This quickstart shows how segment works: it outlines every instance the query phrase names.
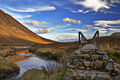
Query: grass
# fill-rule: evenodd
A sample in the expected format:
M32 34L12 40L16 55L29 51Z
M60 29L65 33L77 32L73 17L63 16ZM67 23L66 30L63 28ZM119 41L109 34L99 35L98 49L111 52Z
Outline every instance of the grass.
M14 52L13 51L12 49L1 49L0 52L0 56L5 57L6 57Z
M3 49L5 50L0 50L0 78L4 77L4 75L14 72L20 71L18 70L20 69L19 66L14 63L10 61L5 59L5 57L11 54L12 52L12 50L10 49Z
M19 66L18 66L12 62L8 60L0 58L0 73L8 73L12 72L17 71L19 70Z
M43 70L36 69L32 69L25 72L22 76L23 77L21 77L15 80L62 80L62 77L64 73L65 66L63 66L58 69L56 70L55 71L52 75L46 76L46 75Z
M112 46L108 44L101 44L100 47L100 49L102 49L107 53L109 57L113 59L115 62L120 63L120 58L119 60L120 56L120 51L118 46L116 49L116 46Z

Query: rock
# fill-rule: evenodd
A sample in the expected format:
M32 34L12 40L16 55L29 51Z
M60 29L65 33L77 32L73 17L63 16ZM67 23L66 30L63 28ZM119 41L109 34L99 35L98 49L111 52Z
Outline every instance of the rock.
M73 72L76 70L70 69L68 69L68 71Z
M98 74L95 80L109 80L110 78L110 76L108 75L102 74Z
M86 79L86 75L83 73L78 73L78 74L80 77L80 79Z
M92 55L92 60L100 58L99 57L99 55Z
M86 68L83 66L79 66L79 69L84 70Z
M107 55L103 55L103 60L108 60L108 56Z
M86 70L85 69L84 74L90 74L90 71Z
M67 66L70 66L69 62L68 64L67 62Z
M105 52L101 49L100 49L96 52L101 55L105 55L107 53Z
M90 70L89 66L88 68L85 69Z
M75 52L75 53L77 56L81 55L81 52L78 48Z
M82 70L77 70L78 73L82 73L84 71Z
M82 66L83 66L83 62L79 62L79 65Z
M105 66L105 70L109 71L113 70L113 66L112 63L107 63L106 68Z
M85 58L83 59L90 58L90 55L88 54L83 54L81 55Z
M115 64L117 67L118 68L120 69L120 64L116 64L118 63Z
M101 61L95 61L95 68L98 69L102 69L103 67L103 62Z
M116 64L115 63L111 58L110 59L109 57L108 63Z
M87 76L89 80L94 80L96 76L96 74L94 73L92 74L88 74Z
M77 76L77 72L73 72L72 74L73 78L76 78Z
M69 65L71 64L67 63L67 67L72 68L74 68L74 65Z
M74 59L73 62L73 64L76 64L78 61L78 59Z
M90 66L90 62L89 61L85 61L84 64L87 68L88 67Z
M119 70L116 65L113 65L114 70L117 71Z
M116 80L120 80L120 74L116 76L115 79Z

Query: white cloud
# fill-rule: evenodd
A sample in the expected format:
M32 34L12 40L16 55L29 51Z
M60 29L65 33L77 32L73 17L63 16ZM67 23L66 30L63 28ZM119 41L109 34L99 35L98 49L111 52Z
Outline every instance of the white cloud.
M92 25L83 25L88 28L92 28L94 26Z
M111 0L112 5L114 3L120 3L120 0Z
M63 5L59 2L55 1L52 3L58 6L62 6Z
M87 11L83 12L85 14L93 10L85 10Z
M62 34L58 34L53 37L58 41L62 41L67 42L72 39L74 40L78 39L78 34L76 33L60 33Z
M120 20L113 20L109 21L103 20L97 20L99 21L94 21L95 24L93 25L97 26L108 27L115 27L111 25L115 25L120 24Z
M43 22L35 21L31 21L27 20L27 21L22 20L21 22L24 24L30 25L38 29L40 29L35 32L38 34L51 33L52 31L52 30L42 26L42 24L48 24L53 25L55 23L48 23L44 21Z
M116 32L120 32L120 29L114 28L108 28L108 30Z
M25 24L32 25L36 25L34 26L39 27L43 24L49 24L54 25L56 23L48 23L44 21L43 22L35 21L36 20L31 21L27 20L27 21L22 20L23 23Z
M74 28L71 28L67 29L64 30L68 30L75 31L75 30L83 32L88 32L88 30L84 29L80 29Z
M81 5L85 6L84 7L93 9L95 12L99 12L97 11L102 8L109 9L110 8L107 3L106 1L96 0L88 0L80 1L74 0L73 2L76 4Z
M71 12L76 13L80 13L84 11L79 9L78 11L71 10Z
M109 31L105 28L97 27L93 27L94 29L99 30L100 33L103 34L107 33Z
M51 33L52 30L45 28L41 29L40 28L38 32L35 33L39 34L50 33Z
M57 28L61 28L66 27L71 25L72 24L67 24L65 25L58 25Z
M100 12L103 12L105 14L109 13L116 14L115 12L104 10L100 10Z
M27 8L16 8L6 7L10 10L20 12L30 12L43 11L53 10L57 9L53 6L45 6L41 7L35 7L31 8L33 7Z
M62 20L65 22L69 22L76 23L80 24L82 22L79 20L71 19L67 17Z

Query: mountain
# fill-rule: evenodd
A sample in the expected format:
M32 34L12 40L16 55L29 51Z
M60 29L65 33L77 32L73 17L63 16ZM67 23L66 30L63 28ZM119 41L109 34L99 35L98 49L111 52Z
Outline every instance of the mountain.
M54 41L43 38L34 33L20 23L8 14L4 12L1 10L0 11L0 43L7 43L5 42L13 43L20 43L18 44L23 43L29 43L27 42L32 43L37 43L46 44L54 42Z
M120 32L114 32L116 33L112 33L111 36L120 36Z

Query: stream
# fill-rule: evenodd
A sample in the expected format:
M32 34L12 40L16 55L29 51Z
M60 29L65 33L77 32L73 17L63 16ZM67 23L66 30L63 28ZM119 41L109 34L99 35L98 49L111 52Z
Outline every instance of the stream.
M28 54L24 53L20 53L16 55L8 56L7 59L8 59L16 64L20 67L20 73L14 78L16 79L22 76L26 71L34 68L41 69L41 66L46 66L46 64L51 63L55 63L59 65L59 63L55 61L51 60L42 59L38 57L31 53L26 53Z

